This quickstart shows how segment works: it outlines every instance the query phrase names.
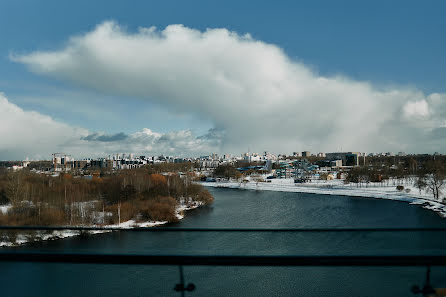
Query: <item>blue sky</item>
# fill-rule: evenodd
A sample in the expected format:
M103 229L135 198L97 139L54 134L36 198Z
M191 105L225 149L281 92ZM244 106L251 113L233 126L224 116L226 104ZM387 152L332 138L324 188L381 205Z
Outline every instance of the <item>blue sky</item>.
M444 16L446 1L282 1L278 2L266 1L142 1L123 2L119 1L19 1L3 0L0 7L0 89L10 102L26 110L33 110L69 125L111 134L121 132L130 134L143 128L148 128L161 133L190 129L199 136L214 127L220 128L215 119L166 106L159 101L142 99L132 94L120 94L97 89L55 76L32 72L25 64L12 61L9 54L26 55L35 51L55 51L64 49L69 38L91 32L98 25L111 19L130 34L136 32L138 28L156 26L160 31L170 24L182 24L186 27L202 31L208 28L225 28L241 35L248 33L256 40L279 47L290 59L303 65L323 77L343 76L355 81L371 83L374 88L415 89L426 94L446 92L446 20ZM131 110L131 117L122 110Z

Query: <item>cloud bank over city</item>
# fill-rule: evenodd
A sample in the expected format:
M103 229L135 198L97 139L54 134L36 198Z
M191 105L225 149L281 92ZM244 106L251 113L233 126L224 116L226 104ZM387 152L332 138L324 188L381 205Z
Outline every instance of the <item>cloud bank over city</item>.
M190 130L185 130L168 133L157 133L146 128L131 134L120 133L112 134L107 134L103 132L92 132L84 128L71 126L34 111L26 111L9 101L4 94L0 93L0 134L2 138L0 145L0 155L6 159L19 160L28 157L32 159L48 159L55 152L66 152L75 157L103 157L110 154L134 152L143 154L148 153L159 154L168 153L186 155L193 154L197 152L206 152L218 145L212 137L205 137L209 134L213 135L211 130L208 134L196 137Z
M89 151L95 148L106 152L114 150L120 151L172 153L205 152L241 152L249 148L260 151L287 152L303 150L324 151L350 150L355 151L397 151L418 152L445 151L446 137L438 137L446 133L446 94L425 94L414 87L400 87L376 88L373 83L357 81L343 76L323 77L301 62L290 59L280 47L225 29L209 29L202 31L180 25L170 25L163 29L141 28L136 32L129 32L117 23L109 21L100 24L90 32L71 37L63 48L52 51L35 51L24 55L12 54L11 59L28 67L32 72L107 94L135 97L157 103L174 112L189 113L212 122L213 126L206 135L197 136L186 127L183 131L158 134L147 128L129 135L122 133L109 134L95 131L88 131L88 127L77 128L55 121L41 114L24 111L1 97L0 104L12 110L7 121L2 117L2 122L10 127L3 132L12 142L1 146L0 151L11 150L13 145L20 152L29 147L27 143L38 136L45 138L31 147L47 154L55 149L53 143L66 150ZM28 127L32 133L26 134L29 140L17 140L17 135ZM30 124L12 128L9 123L20 120Z

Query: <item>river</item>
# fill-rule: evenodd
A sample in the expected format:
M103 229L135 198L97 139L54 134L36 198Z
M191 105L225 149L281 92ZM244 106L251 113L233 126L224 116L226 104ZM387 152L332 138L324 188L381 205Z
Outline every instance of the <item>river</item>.
M437 232L347 233L207 233L165 232L148 233L123 231L33 244L12 249L19 250L71 252L173 254L210 255L337 255L382 254L446 254L446 234ZM446 227L446 221L433 212L402 202L376 199L296 193L210 188L215 200L213 205L188 212L184 219L171 227L229 228L342 227ZM198 288L185 296L411 296L410 287L415 284L421 285L424 280L425 268L366 267L362 268L288 267L185 267L185 282L193 282ZM180 296L172 289L178 281L178 267L113 265L17 263L0 263L0 296ZM434 267L432 271L432 283L446 288L446 269Z

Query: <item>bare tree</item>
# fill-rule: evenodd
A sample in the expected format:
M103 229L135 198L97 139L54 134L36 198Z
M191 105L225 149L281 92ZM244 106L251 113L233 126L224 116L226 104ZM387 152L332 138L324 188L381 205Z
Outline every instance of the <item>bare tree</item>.
M415 185L419 190L420 196L422 191L422 190L426 188L427 185L425 180L424 176L420 176L416 179L415 184Z
M428 192L433 194L435 200L439 200L442 194L442 190L446 182L446 169L443 163L439 161L433 161L426 164L426 167L424 177L424 181ZM445 202L444 200L440 202Z
M22 192L23 177L21 173L19 172L13 172L15 173L10 173L7 175L7 179L6 194L10 201L13 205L20 203L22 197L23 191Z

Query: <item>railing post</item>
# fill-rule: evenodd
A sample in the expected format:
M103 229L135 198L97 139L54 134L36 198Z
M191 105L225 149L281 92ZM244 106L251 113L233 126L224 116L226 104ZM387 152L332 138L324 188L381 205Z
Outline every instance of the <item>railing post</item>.
M180 283L175 286L174 290L178 292L180 292L182 297L185 297L185 291L191 291L195 290L195 286L193 283L189 283L186 288L185 286L184 277L183 266L181 265L179 265L180 279Z
M426 274L426 280L424 285L422 289L418 288L420 287L416 285L412 287L411 291L415 294L421 294L425 297L429 296L436 293L435 289L432 286L430 282L430 267L428 264Z

